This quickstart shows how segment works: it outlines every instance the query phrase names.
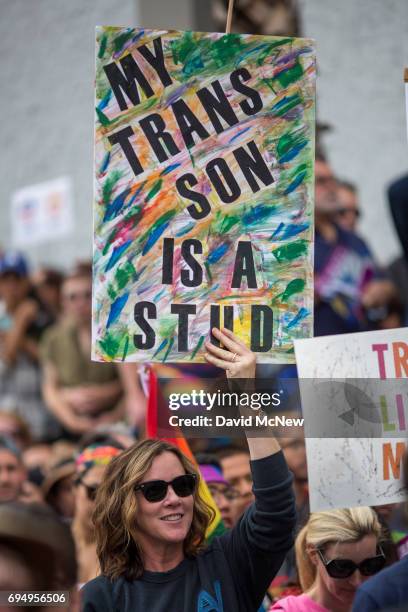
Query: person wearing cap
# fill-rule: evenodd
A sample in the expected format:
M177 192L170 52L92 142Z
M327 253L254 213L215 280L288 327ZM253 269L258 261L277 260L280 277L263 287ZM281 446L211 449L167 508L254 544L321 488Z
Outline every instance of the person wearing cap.
M74 495L75 499L75 510L72 525L72 531L76 545L78 565L78 579L80 585L95 577L99 572L99 565L96 552L95 530L92 518L92 514L94 510L96 494L107 466L111 460L122 452L123 446L111 437L97 437L96 441L80 449L75 462L76 472Z
M51 465L46 475L42 484L42 490L45 500L55 511L61 519L69 521L73 518L75 510L74 481L74 477L76 472L75 467L75 460L71 457L67 457L57 461L55 464Z
M0 395L3 407L8 407L25 419L35 440L52 439L60 434L60 429L57 423L47 411L43 402L41 392L41 376L38 360L38 344L42 334L53 321L46 314L39 300L35 295L29 282L27 262L21 254L13 252L6 252L0 258L0 301L3 308L0 318Z
M220 512L224 526L228 529L232 528L237 521L239 517L236 510L236 504L234 503L240 496L239 492L230 485L223 476L220 463L214 456L202 454L196 456L199 466L201 475L205 481L214 500Z

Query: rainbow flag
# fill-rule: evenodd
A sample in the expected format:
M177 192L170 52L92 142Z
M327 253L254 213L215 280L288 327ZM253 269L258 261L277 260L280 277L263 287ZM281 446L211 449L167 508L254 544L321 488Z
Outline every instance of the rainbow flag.
M158 379L153 366L150 366L149 375L149 391L146 415L146 436L149 438L158 438L157 431L157 416L159 393L159 386ZM220 535L226 530L221 518L220 512L213 498L203 477L200 477L199 490L201 496L210 507L214 510L215 514L214 518L208 527L206 535L207 542L210 542L215 536ZM178 447L183 453L196 467L199 472L198 465L187 441L182 434L181 431L177 431L177 437L171 438L160 438L163 440Z

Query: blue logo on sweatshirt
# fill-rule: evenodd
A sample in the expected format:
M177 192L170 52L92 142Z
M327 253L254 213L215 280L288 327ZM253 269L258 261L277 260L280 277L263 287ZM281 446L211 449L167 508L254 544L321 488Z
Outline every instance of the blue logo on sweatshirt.
M199 593L197 607L197 612L224 612L221 591L220 582L215 580L214 585L215 594L216 600L208 592L204 590Z

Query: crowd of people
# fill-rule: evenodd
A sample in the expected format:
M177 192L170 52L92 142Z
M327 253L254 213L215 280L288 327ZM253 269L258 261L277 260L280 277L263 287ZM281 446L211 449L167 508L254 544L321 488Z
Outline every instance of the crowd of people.
M248 439L248 445L225 439L201 445L192 464L175 446L146 438L145 417L148 389L143 388L141 367L134 364L95 363L91 360L92 328L92 269L88 262L77 263L68 271L44 268L32 273L23 254L5 251L0 257L0 590L70 591L70 610L79 609L81 596L83 610L171 610L175 612L237 610L331 611L401 609L408 599L408 519L404 505L351 508L310 514L305 444L302 434L277 441L270 437ZM319 154L316 160L315 222L315 336L406 326L408 269L405 252L387 268L380 268L367 242L357 232L361 213L356 186L335 177L327 159ZM205 344L207 363L227 371L227 377L255 377L255 357L231 332L213 332L220 335L224 348ZM221 514L225 532L208 542L205 536L212 512L201 496L198 481L204 479ZM406 183L400 181L388 191L394 218L408 201Z

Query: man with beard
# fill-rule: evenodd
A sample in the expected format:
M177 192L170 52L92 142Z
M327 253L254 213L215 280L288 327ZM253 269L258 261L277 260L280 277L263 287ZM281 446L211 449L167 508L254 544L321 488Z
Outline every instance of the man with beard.
M15 501L20 497L23 491L23 485L26 479L26 470L23 464L21 454L19 450L12 440L0 435L0 503L6 502Z
M237 491L238 495L233 502L233 513L237 520L251 504L254 500L252 488L253 482L250 467L250 457L248 451L240 447L231 445L222 449L217 453L217 457L220 463L223 475L225 479L233 489Z

